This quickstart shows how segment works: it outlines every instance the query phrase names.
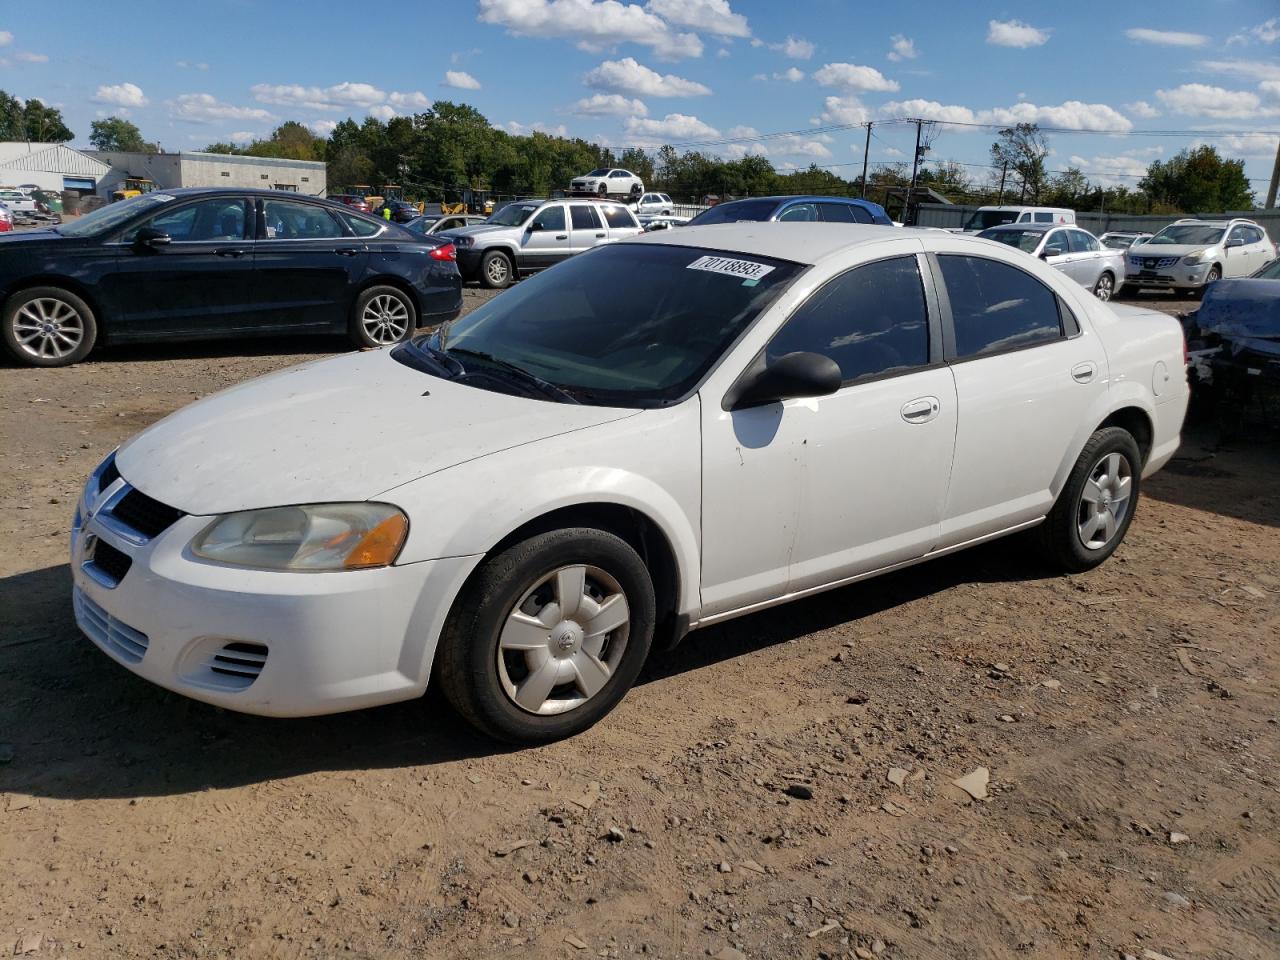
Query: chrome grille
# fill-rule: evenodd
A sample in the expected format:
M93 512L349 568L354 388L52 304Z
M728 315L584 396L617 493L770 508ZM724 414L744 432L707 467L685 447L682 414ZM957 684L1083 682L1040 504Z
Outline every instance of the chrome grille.
M78 586L73 589L73 609L77 623L82 631L97 645L110 655L129 664L141 663L149 644L147 636L113 617L91 599Z

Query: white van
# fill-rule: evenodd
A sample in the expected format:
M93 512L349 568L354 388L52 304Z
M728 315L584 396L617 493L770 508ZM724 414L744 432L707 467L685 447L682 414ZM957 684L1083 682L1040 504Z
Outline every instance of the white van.
M950 232L976 233L994 226L1015 223L1074 224L1076 220L1075 211L1063 208L1013 205L1003 206L983 206L973 213L961 228L954 229Z

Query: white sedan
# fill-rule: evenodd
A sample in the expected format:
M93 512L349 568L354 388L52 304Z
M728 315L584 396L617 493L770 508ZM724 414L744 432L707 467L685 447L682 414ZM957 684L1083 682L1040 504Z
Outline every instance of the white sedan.
M276 716L320 714L419 697L431 681L477 727L511 742L543 742L589 728L623 698L653 648L670 646L689 631L1034 527L1042 552L1064 571L1097 566L1118 547L1135 515L1142 481L1175 452L1188 397L1180 325L1164 314L1103 303L1047 265L1011 248L966 236L844 224L749 222L658 232L598 248L537 275L434 333L392 348L297 366L196 402L123 444L88 480L71 537L75 616L84 632L108 655L157 685L229 709Z

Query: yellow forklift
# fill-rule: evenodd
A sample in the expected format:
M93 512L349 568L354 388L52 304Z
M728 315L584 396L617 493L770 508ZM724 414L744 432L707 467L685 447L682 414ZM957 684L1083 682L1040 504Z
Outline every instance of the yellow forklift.
M153 192L156 188L156 184L148 178L127 176L119 187L111 192L109 201L114 202L139 196Z
M489 191L474 189L467 187L460 190L452 189L446 190L440 203L441 213L445 215L471 214L488 216L492 214L495 206L494 200L490 195Z

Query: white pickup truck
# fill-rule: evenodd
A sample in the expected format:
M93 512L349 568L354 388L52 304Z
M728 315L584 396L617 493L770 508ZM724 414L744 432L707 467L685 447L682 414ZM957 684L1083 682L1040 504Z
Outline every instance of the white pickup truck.
M35 199L27 192L14 188L0 188L0 201L7 206L16 219L35 219L40 215Z

